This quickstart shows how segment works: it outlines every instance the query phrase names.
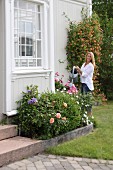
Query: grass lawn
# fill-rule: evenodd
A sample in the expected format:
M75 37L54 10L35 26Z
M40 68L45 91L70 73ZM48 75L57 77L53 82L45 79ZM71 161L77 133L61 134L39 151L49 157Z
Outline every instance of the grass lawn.
M93 114L97 123L97 127L95 128L93 132L92 132L86 136L83 136L79 138L64 143L54 147L49 148L46 152L52 154L59 155L84 157L91 158L104 159L113 160L113 102L108 102L107 104L99 106L94 107L93 110Z

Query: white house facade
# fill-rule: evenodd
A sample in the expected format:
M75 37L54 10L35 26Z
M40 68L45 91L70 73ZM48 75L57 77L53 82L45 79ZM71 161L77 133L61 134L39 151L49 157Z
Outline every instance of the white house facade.
M66 55L65 48L67 40L67 33L66 29L68 26L68 22L63 13L64 13L72 20L81 21L81 11L83 7L88 9L90 16L91 10L91 0L0 0L0 56L1 60L0 65L0 95L1 93L0 102L0 119L2 119L3 113L9 115L16 113L16 101L21 98L21 92L26 90L26 86L31 84L38 85L38 89L40 93L47 90L53 91L55 90L54 81L54 75L57 71L60 73L65 75L66 80L68 76L66 69Z

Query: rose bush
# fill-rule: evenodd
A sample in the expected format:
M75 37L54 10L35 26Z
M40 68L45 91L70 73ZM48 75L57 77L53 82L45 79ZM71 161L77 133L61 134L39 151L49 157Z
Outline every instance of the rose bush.
M89 124L92 123L92 122L87 115L87 109L86 109L89 102L87 99L85 102L85 96L83 100L79 94L80 93L72 93L70 94L66 92L62 92L62 93L59 91L55 93L48 92L42 93L39 97L38 92L38 86L32 86L32 85L27 87L27 91L26 92L22 92L23 96L21 100L17 101L18 107L17 109L18 113L13 120L13 123L18 124L19 129L22 136L30 137L31 138L44 139L48 139L54 137L72 130Z

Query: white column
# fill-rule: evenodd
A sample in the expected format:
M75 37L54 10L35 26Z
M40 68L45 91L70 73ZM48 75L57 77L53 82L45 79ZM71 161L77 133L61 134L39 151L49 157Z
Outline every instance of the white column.
M52 70L51 75L50 86L51 84L51 91L55 92L55 87L54 74L55 74L54 71L54 66L55 68L54 63L54 25L53 10L53 0L50 0L50 8L49 15L50 21L49 26L50 30L49 28L50 40L50 69Z
M44 22L43 26L44 30L44 59L45 57L44 64L44 69L48 69L48 7L47 3L44 3Z
M5 0L5 57L4 55L5 59L5 67L6 65L5 71L6 69L5 76L5 112L11 111L11 14L10 16L11 12L10 14L11 8L11 0L9 1L10 0Z
M92 14L92 0L87 0L87 4L88 12L88 16L91 16Z

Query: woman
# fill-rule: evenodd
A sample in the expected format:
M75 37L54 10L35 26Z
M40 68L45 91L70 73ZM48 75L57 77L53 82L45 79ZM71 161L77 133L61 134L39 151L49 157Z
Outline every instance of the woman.
M87 94L85 93L90 92L94 90L93 79L92 81L93 77L93 76L95 64L94 54L92 52L88 52L88 55L87 53L85 60L85 64L84 62L81 68L81 70L78 66L74 67L76 68L78 73L80 74L81 84L81 90L82 94ZM91 114L92 116L92 110L91 108L88 110L90 116Z

